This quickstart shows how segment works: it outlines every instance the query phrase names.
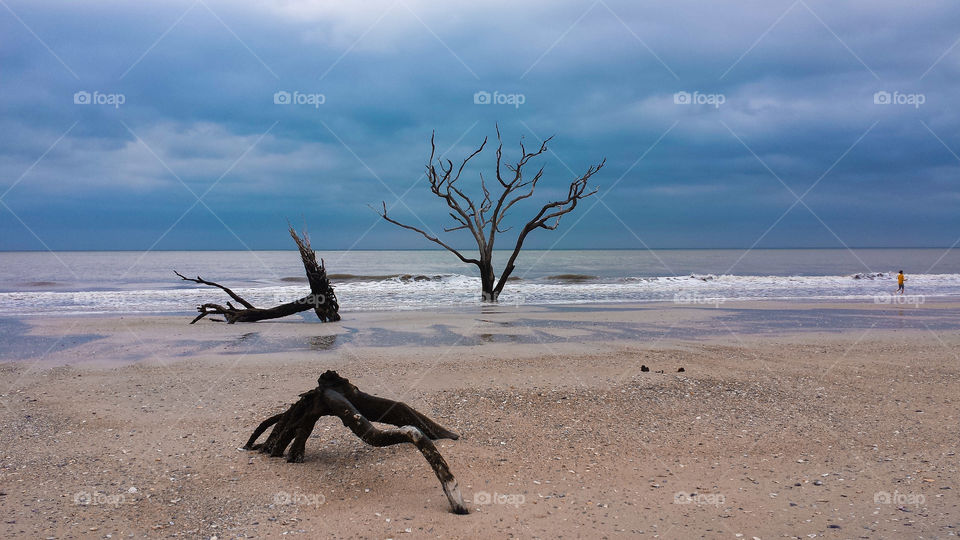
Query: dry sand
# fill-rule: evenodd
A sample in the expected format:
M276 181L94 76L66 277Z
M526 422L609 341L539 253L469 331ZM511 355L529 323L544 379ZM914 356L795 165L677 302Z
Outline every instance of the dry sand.
M33 538L211 537L396 538L942 538L956 536L960 522L960 477L956 452L960 426L958 305L944 302L904 308L850 304L784 304L769 302L712 308L652 305L554 308L498 308L470 311L346 314L344 322L325 325L293 321L229 326L206 321L190 327L185 317L77 317L8 321L0 375L0 535ZM462 436L438 445L459 481L472 514L453 515L429 466L413 447L367 448L334 418L322 419L307 444L305 463L295 464L238 449L261 420L284 409L326 369L337 370L367 392L406 401Z

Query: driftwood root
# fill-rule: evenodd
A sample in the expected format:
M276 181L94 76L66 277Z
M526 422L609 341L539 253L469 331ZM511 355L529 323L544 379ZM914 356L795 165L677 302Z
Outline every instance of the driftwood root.
M282 457L286 451L289 462L303 462L305 444L321 416L336 416L363 441L372 446L381 447L404 443L413 444L424 456L439 480L454 514L468 514L456 480L433 441L440 439L456 440L460 437L404 403L366 394L334 371L327 371L318 380L318 387L299 395L300 399L284 412L267 418L253 432L244 447L248 450L256 450L274 457ZM272 426L272 430L263 443L256 443L257 439ZM391 424L398 427L385 429L378 428L372 422Z

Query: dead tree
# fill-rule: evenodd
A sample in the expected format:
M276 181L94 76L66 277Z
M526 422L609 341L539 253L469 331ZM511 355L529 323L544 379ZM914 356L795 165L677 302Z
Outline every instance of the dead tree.
M431 137L431 151L426 173L432 193L444 201L455 224L443 230L448 233L459 230L469 230L480 252L477 258L467 257L447 243L422 229L403 223L388 216L385 201L377 212L383 219L400 227L414 231L451 252L463 262L478 266L481 279L482 301L495 303L514 269L516 261L528 234L537 229L556 230L562 216L574 210L579 201L596 193L597 189L587 191L588 180L604 166L605 159L571 182L565 198L545 204L521 229L505 266L498 279L495 274L493 260L494 243L498 233L506 232L511 227L503 228L503 222L509 210L516 204L532 196L544 172L543 166L531 177L525 177L523 167L532 159L546 152L551 137L543 141L537 150L529 152L520 140L521 158L513 163L505 162L502 153L503 145L498 127L495 176L502 190L495 200L480 173L480 180L483 197L478 204L461 190L457 183L467 163L484 149L488 138L456 168L450 160L435 159L436 151L433 133Z
M284 317L312 309L322 322L331 322L340 320L338 303L333 289L326 274L323 259L318 264L315 253L311 248L308 235L304 232L302 239L291 226L288 231L298 247L311 291L308 295L293 301L270 308L257 308L228 288L217 283L204 280L200 276L189 278L174 270L175 274L184 280L200 284L216 287L222 290L243 308L238 308L228 301L225 306L213 303L202 304L197 308L199 315L192 320L191 325L208 315L222 315L228 324L239 322L253 322Z
M306 442L321 416L336 416L361 439L372 446L380 447L403 443L413 443L430 463L455 514L468 514L457 483L446 462L431 440L458 439L458 434L444 428L416 410L403 403L366 394L334 371L327 371L318 378L318 387L299 395L300 399L284 412L270 417L257 427L244 446L248 450L256 450L274 457L281 457L290 445L287 462L298 463L303 462ZM275 426L264 443L257 444L256 440L271 426ZM397 429L380 429L371 422L393 424Z

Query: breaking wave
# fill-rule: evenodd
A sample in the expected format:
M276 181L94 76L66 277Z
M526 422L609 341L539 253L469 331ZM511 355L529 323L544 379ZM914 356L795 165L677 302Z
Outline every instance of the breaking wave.
M564 282L568 282L577 283L599 279L598 277L593 275L583 274L567 273L565 274L560 274L548 276L546 279L554 280Z
M334 282L367 281L395 281L404 282L439 281L451 275L392 274L382 275L366 275L344 274L328 274L329 279Z
M503 304L562 304L640 302L666 302L689 303L683 300L702 298L730 300L776 299L781 300L855 300L872 301L889 296L896 290L895 272L827 276L755 276L699 274L672 276L601 277L584 274L560 274L512 281L500 296ZM0 293L0 315L126 313L191 313L197 304L223 299L219 291L205 287L163 288L157 285L141 289L65 291L52 285L41 291L32 283L28 289ZM365 311L422 309L479 304L480 278L458 274L397 274L375 275L329 274L343 311ZM268 306L291 301L303 295L306 284L291 278L277 278L273 284L231 288L257 306ZM908 277L907 293L914 295L960 297L960 274L915 274Z

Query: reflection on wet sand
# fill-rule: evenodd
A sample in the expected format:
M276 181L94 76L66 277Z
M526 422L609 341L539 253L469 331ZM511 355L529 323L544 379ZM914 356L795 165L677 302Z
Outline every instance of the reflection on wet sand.
M655 343L664 340L703 341L721 338L732 333L746 335L770 335L811 332L834 333L862 329L875 329L940 331L956 329L960 320L960 306L930 304L910 309L852 305L788 305L755 304L714 308L697 308L653 306L539 306L521 309L505 306L485 307L472 313L456 313L438 322L428 313L412 314L413 323L389 317L357 318L349 325L259 323L241 328L214 324L199 331L194 327L165 331L161 340L138 332L136 346L124 348L125 356L111 360L135 361L162 356L188 358L210 353L236 355L305 351L335 351L347 346L371 348L404 347L468 347L495 344L538 345L633 342ZM65 332L42 335L30 325L16 319L0 319L0 337L4 342L3 352L19 359L36 359L79 346L84 347L83 357L95 356L110 341L95 324L83 333ZM129 324L147 324L143 320Z

